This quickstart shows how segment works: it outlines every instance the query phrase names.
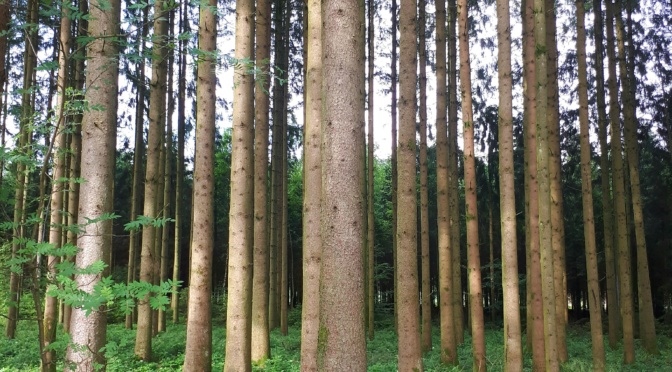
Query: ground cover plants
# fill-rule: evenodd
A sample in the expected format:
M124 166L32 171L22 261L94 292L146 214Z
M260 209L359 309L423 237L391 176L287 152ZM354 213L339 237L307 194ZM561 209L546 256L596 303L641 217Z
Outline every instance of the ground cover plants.
M107 333L108 344L106 352L108 357L107 372L149 371L156 372L181 371L184 358L186 324L169 325L166 332L155 337L153 350L154 362L149 363L138 360L134 355L135 330L124 329L123 323L108 324ZM39 360L36 328L33 321L26 320L19 323L16 340L0 339L0 372L39 371ZM299 309L294 309L292 313L288 336L282 336L277 329L271 333L272 356L263 366L255 365L253 371L289 372L300 371L300 336ZM659 356L651 356L645 353L637 341L637 358L634 364L626 366L622 363L622 349L611 350L606 344L607 371L669 371L672 365L672 328L659 324ZM391 315L381 314L376 324L375 338L367 342L368 371L385 372L397 370L397 340ZM568 343L569 361L561 367L563 371L592 371L590 331L588 322L580 323L570 323L568 330ZM458 348L459 367L446 367L441 365L439 357L439 330L437 322L433 326L433 350L425 354L423 360L425 371L469 371L472 367L470 336L465 337L465 343ZM488 324L486 330L487 367L489 371L502 371L504 366L501 324ZM213 371L221 371L224 365L225 328L220 319L213 328ZM531 371L531 356L529 352L525 355L524 370ZM58 370L63 368L61 361Z

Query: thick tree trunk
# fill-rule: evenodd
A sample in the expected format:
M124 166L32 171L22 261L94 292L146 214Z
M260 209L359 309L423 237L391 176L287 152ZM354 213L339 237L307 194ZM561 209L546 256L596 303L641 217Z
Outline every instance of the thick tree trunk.
M609 82L611 135L612 177L615 224L615 237L618 255L618 266L619 274L618 278L623 338L624 364L633 364L635 359L634 336L632 286L630 249L627 235L626 206L623 161L621 143L620 114L620 107L618 103L618 82L616 76L616 59L614 41L614 15L613 6L610 1L606 1L606 24Z
M482 289L480 257L479 249L476 172L474 148L474 127L471 88L471 70L469 54L468 21L468 5L466 0L458 0L457 4L458 10L460 61L460 82L462 101L463 134L464 142L465 211L466 215L469 295L470 315L473 347L473 370L486 371L485 336L482 297Z
M210 0L207 7L201 7L199 25L199 48L207 54L198 62L197 91L197 106L196 150L194 161L194 183L191 252L186 344L183 371L203 371L207 372L211 370L212 338L211 312L213 235L214 231L214 210L213 205L214 183L213 175L214 169L215 111L216 66L212 52L216 50L217 28L215 11L216 1ZM235 358L232 352L231 359Z
M595 239L595 234L593 210L591 162L589 131L587 66L585 47L586 38L585 33L585 6L583 0L577 0L576 5L577 33L577 48L579 85L578 89L579 99L580 136L581 158L582 192L584 231L588 285L588 297L590 314L593 363L593 371L605 371L605 358L602 328L601 300L599 284L598 261Z
M363 201L361 197L361 153L362 123L364 119L364 92L362 43L364 39L363 2L347 3L331 0L325 0L322 5L324 19L323 58L323 85L322 168L322 188L321 231L323 246L320 300L320 326L318 336L318 369L328 371L366 371L366 346L364 324L364 284L362 247ZM342 43L351 39L353 43Z
M114 0L108 3L110 8L104 10L98 7L92 7L90 11L91 20L88 29L89 36L95 38L87 45L88 69L86 80L87 89L85 99L91 106L102 106L106 109L85 111L82 122L82 153L81 176L87 182L80 185L79 224L86 224L88 219L95 219L105 214L113 212L113 191L116 142L118 88L118 44L103 36L118 33L120 16L120 3ZM73 308L71 322L71 342L78 347L68 347L66 358L66 370L77 371L93 371L96 365L105 363L104 356L100 351L106 344L106 312L99 308L88 314L86 309ZM80 249L77 255L77 267L86 268L96 262L109 262L112 242L112 220L104 219L101 221L87 224L85 230L79 237L77 243ZM75 277L79 289L91 292L100 280L101 275L82 274ZM108 275L107 270L102 275Z
M320 313L320 264L322 252L322 243L320 235L321 175L320 153L321 139L322 109L322 24L321 3L316 0L310 0L308 4L307 55L306 86L306 123L304 129L304 169L303 236L303 280L301 366L302 371L317 371L318 340Z

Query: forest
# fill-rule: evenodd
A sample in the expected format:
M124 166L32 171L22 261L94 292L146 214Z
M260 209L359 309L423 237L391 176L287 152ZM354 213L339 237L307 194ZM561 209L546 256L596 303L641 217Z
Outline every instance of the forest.
M667 371L672 366L672 4L663 0L427 0L151 0L0 0L0 326L0 372L9 371L464 371Z

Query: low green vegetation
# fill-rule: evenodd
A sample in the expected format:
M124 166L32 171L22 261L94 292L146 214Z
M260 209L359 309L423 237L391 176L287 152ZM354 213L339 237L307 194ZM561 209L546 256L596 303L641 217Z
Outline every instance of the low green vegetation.
M156 362L146 363L138 360L134 355L135 330L125 330L122 323L109 325L107 329L108 344L107 349L108 363L107 372L152 371L182 371L187 327L183 324L168 326L167 332L159 334L153 342L154 358ZM21 321L18 328L16 340L0 339L0 372L35 371L39 370L39 361L36 325L31 321ZM300 371L300 310L295 308L290 315L289 336L282 336L277 329L271 333L272 358L266 361L264 366L255 366L254 371ZM622 365L622 349L612 350L606 347L607 371L669 371L672 364L672 328L666 328L660 324L658 341L661 354L657 356L646 355L637 342L637 359L635 364L628 366ZM378 315L375 339L367 342L368 371L377 372L397 371L397 342L391 315ZM586 321L581 325L570 325L567 340L570 359L563 367L562 371L592 371L591 346L589 325ZM459 366L450 368L441 365L439 357L439 328L436 322L433 328L433 350L424 356L425 371L470 371L472 366L470 337L466 337L465 343L458 348ZM486 342L488 366L489 371L504 371L502 330L501 325L488 324L486 331ZM223 370L225 332L222 319L217 319L213 332L213 371ZM525 371L531 371L531 354L525 356Z

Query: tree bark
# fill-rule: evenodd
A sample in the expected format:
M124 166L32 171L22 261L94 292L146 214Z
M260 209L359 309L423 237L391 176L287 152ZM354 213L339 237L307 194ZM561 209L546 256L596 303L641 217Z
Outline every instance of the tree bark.
M397 115L397 107L398 103L397 94L397 84L398 80L397 69L397 40L398 16L398 11L397 0L392 0L391 10L392 22L391 30L392 34L391 67L390 77L391 91L391 158L390 162L391 170L391 179L392 223L393 277L394 275L393 283L394 317L395 331L398 330L398 296L397 269L398 271L397 263L398 245L396 232L398 223L398 197L397 199L398 187L397 150L397 128L398 124Z
M367 166L367 230L367 254L368 288L367 297L368 303L367 310L368 336L371 341L374 337L374 314L375 295L374 288L375 284L374 277L374 254L375 246L374 242L375 234L374 205L374 127L374 66L375 54L374 23L375 7L374 0L369 0L368 3L368 65L368 129Z

